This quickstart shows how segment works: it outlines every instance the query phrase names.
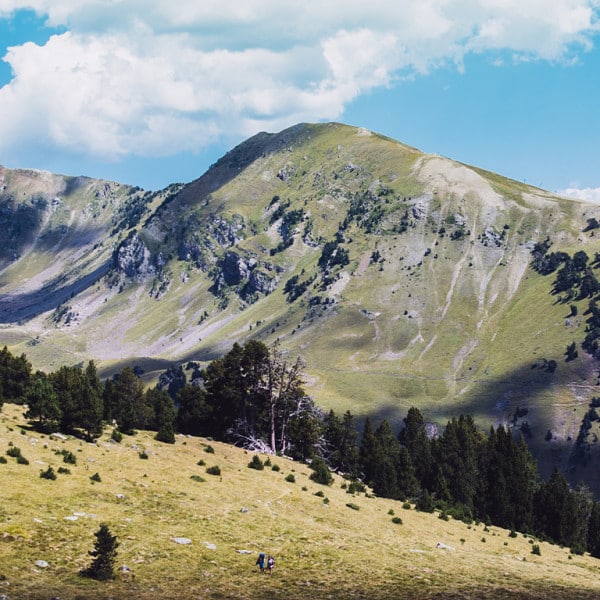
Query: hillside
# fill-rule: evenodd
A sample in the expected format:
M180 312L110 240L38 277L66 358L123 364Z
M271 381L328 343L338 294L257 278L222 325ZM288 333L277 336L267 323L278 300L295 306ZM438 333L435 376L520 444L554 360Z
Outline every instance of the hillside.
M114 444L108 431L93 445L74 438L40 435L29 429L19 406L5 404L0 415L0 449L7 462L0 465L0 592L11 598L166 598L382 598L592 598L598 597L600 586L596 577L598 561L587 556L569 556L569 551L494 527L459 522L405 508L398 502L345 492L338 476L330 488L310 481L308 467L283 458L270 457L278 472L268 467L261 471L246 468L252 456L241 449L199 438L179 436L174 446L157 443L147 431ZM89 552L100 523L106 523L118 539L117 578L112 582L98 582L79 577L78 571L90 564ZM258 574L253 566L260 550L276 555L276 569L272 576ZM52 481L39 476L49 467L70 469ZM30 464L19 464L5 453L10 448L18 448ZM209 475L206 468L220 466L221 476ZM73 453L76 464L63 462L64 454ZM540 546L540 555L531 554L534 542ZM178 544L175 538L187 538L189 544ZM391 522L394 516L401 518L402 524ZM101 481L89 479L97 473Z
M0 338L15 352L26 352L36 367L52 368L94 358L107 374L128 363L144 367L149 381L172 362L207 361L226 352L234 342L256 337L270 344L278 340L284 348L307 359L308 389L319 405L387 418L397 427L410 406L418 406L433 425L443 425L449 416L470 412L485 429L492 423L528 424L529 441L546 474L555 465L567 471L572 446L596 388L598 365L582 350L575 360L565 361L565 348L585 337L585 301L560 302L551 294L552 279L530 269L534 244L550 238L552 249L570 253L583 249L591 257L600 248L592 232L584 232L587 219L599 216L600 209L434 155L427 155L381 135L339 124L298 125L278 134L259 134L230 151L195 182L151 194L116 184L4 170L3 209L11 223L18 211L36 214L13 233L0 276ZM597 447L590 447L590 461L569 471L573 482L583 478L597 487ZM558 363L553 373L538 367L549 361ZM578 316L570 318L570 303L578 306Z

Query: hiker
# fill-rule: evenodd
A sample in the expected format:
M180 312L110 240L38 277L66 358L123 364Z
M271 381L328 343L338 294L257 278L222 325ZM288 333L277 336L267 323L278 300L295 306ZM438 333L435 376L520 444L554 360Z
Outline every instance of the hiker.
M261 552L258 557L256 563L257 566L259 566L260 572L263 573L265 572L265 553Z
M272 574L274 568L275 560L273 556L269 555L267 563L269 574Z

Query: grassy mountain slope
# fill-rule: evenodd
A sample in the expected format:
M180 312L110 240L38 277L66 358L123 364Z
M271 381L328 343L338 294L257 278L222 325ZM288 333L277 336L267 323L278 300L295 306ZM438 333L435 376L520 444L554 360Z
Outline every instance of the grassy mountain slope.
M6 404L0 414L0 452L17 447L30 464L19 464L11 457L0 468L0 592L15 598L192 598L428 598L597 598L600 592L596 575L598 561L587 556L569 556L568 550L540 542L541 556L531 554L534 540L494 527L459 522L402 508L401 503L358 494L351 496L342 487L338 476L330 488L311 482L308 467L282 458L270 458L280 471L247 469L251 455L240 449L198 438L178 437L175 446L159 444L146 431L124 439L121 444L110 443L108 431L95 444L37 434L28 428L20 407ZM87 552L92 549L100 523L106 523L119 542L116 581L98 582L81 578L77 572L91 563ZM276 555L276 569L272 576L258 574L253 566L260 550ZM71 469L53 481L38 477L47 467ZM63 463L66 451L76 455L76 465ZM219 465L221 476L208 475L205 468ZM172 539L186 537L192 544L180 545ZM92 482L90 477L98 472L101 482ZM402 524L392 523L393 515L402 518ZM438 541L452 549L437 548ZM210 443L215 453L205 452ZM286 481L293 474L296 482Z
M142 191L120 189L98 218L104 225L95 229L102 238L98 260L91 246L59 247L70 266L57 271L81 283L59 307L54 298L42 310L23 312L15 325L13 304L25 295L38 295L44 248L40 243L1 272L0 312L5 316L0 334L15 351L26 351L36 365L50 368L94 357L107 372L135 362L151 374L174 361L208 361L229 349L233 342L256 337L270 344L278 340L289 352L306 356L308 387L319 405L389 418L396 425L411 405L419 406L429 421L442 425L449 416L468 411L484 426L512 421L516 408L525 408L531 432L530 442L546 473L556 464L566 469L572 445L596 385L596 365L581 351L575 361L564 362L565 346L584 337L584 303L579 301L579 317L568 319L569 307L550 294L552 277L542 277L529 268L533 243L550 237L554 250L595 252L600 249L593 235L583 232L587 219L600 214L596 206L561 198L542 190L411 148L371 132L339 124L299 125L278 134L260 134L234 148L197 181L153 195L141 218L133 218L115 231L115 213L128 215L133 198L146 198ZM544 359L559 363L554 374L531 366ZM571 474L592 481L593 462ZM36 274L30 287L20 293L16 285L31 272ZM66 230L78 236L83 223L76 221ZM548 429L554 434L551 443L544 440Z

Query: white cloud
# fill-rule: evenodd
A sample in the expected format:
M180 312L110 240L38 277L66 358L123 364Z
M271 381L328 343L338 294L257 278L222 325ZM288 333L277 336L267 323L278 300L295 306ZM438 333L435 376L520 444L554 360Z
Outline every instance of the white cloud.
M196 149L224 136L250 135L261 129L278 129L296 122L338 118L351 100L378 87L392 85L397 78L427 71L448 63L461 66L465 53L508 49L519 59L571 59L570 52L588 48L597 30L597 0L370 0L307 0L295 3L267 0L103 0L2 0L0 18L8 18L17 9L30 8L47 18L49 25L66 27L67 33L54 36L42 47L30 43L11 48L3 59L12 67L14 78L0 90L0 150L5 151L32 143L98 156L117 158L129 154L152 156Z
M600 203L600 188L568 188L557 192L561 195L577 199L583 200L589 202Z

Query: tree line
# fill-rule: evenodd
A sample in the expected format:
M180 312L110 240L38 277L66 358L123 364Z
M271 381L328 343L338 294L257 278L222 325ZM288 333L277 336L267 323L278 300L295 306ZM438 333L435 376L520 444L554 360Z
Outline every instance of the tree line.
M522 531L569 547L575 553L589 552L600 559L600 505L584 485L571 489L563 475L556 470L546 482L540 479L536 463L522 437L515 439L513 431L501 425L485 434L477 428L472 417L465 414L450 420L441 435L430 439L422 413L416 408L410 408L398 436L385 419L376 426L366 417L361 436L351 411L341 416L319 409L303 390L303 362L289 359L278 347L269 348L259 341L248 341L242 346L235 343L231 351L199 371L199 385L184 384L170 387L171 395L159 386L145 389L142 381L129 366L103 383L92 360L85 366L65 366L52 373L34 372L25 355L13 356L6 347L0 352L0 408L3 401L27 404L26 416L39 430L68 432L91 439L100 435L106 423L112 423L119 434L132 434L137 429L155 430L157 440L174 443L176 433L211 437L257 451L284 454L298 460L308 460L342 474L359 488L366 483L378 497L415 501L419 510L440 510L442 515L469 521L476 519L505 528Z

